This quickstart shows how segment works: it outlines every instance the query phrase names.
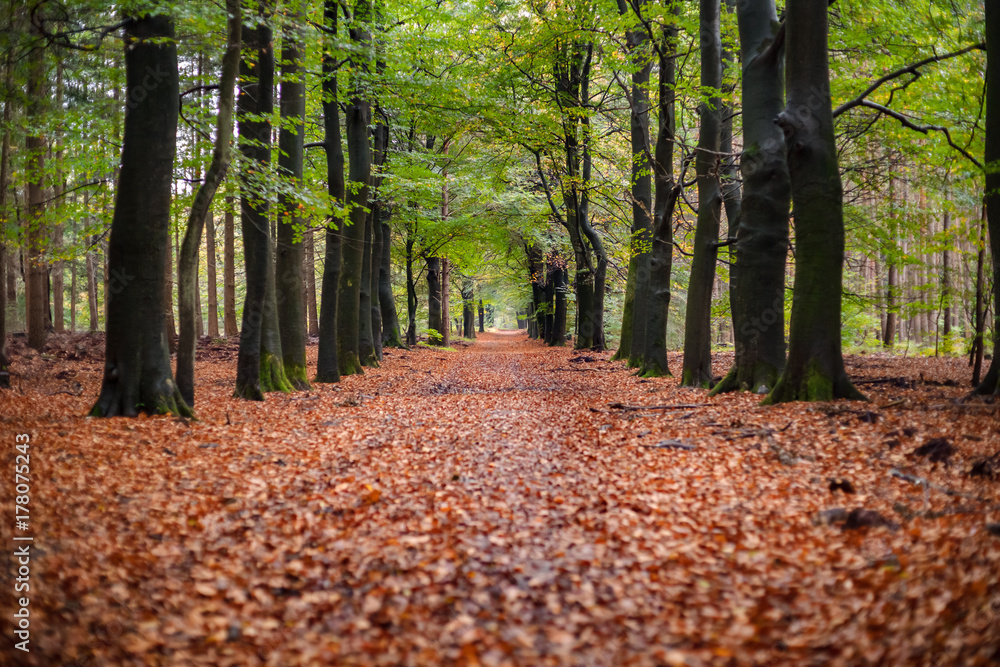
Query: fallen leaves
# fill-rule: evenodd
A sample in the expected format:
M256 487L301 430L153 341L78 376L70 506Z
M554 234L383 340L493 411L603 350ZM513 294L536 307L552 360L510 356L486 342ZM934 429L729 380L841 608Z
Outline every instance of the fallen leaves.
M867 383L873 402L758 407L759 395L741 394L708 398L703 390L680 388L675 379L638 380L603 352L578 355L506 334L489 334L452 355L421 348L389 355L381 368L294 395L271 394L263 405L232 399L231 345L199 352L197 422L152 418L94 420L82 418L100 382L100 364L86 344L63 344L77 359L14 358L15 391L3 394L2 438L18 430L32 431L38 586L31 591L39 650L33 664L511 665L914 664L987 664L1000 651L1000 489L983 461L994 461L1000 446L996 410L939 408L962 394L962 360L850 358L853 376L894 379ZM81 382L83 395L55 394L70 382Z

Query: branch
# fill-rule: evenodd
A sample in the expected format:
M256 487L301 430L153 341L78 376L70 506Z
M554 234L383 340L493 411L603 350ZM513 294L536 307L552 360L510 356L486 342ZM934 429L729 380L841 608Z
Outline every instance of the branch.
M938 131L943 133L946 137L949 145L959 152L980 169L984 169L983 165L974 157L963 148L956 144L953 140L948 129L942 126L932 125L917 125L904 115L881 105L863 99L858 105L867 107L898 120L905 127L927 135L929 131Z
M919 68L929 64L960 56L975 50L985 50L986 44L982 42L957 51L937 56L932 56L882 76L874 82L857 97L842 104L833 111L834 118L854 107L864 105L865 99L882 85L903 75L908 73L917 77L921 75Z

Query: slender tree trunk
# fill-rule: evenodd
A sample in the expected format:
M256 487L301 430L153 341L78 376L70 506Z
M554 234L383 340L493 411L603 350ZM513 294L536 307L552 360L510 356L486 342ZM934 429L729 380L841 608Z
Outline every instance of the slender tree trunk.
M242 21L240 0L227 0L226 6L228 15L227 44L222 64L222 72L219 85L220 99L216 127L216 135L211 162L205 174L204 182L199 186L190 210L179 259L178 281L179 285L178 294L180 329L178 345L176 379L181 395L189 406L194 406L195 358L198 327L201 317L198 290L199 253L202 232L207 220L212 217L212 202L229 166L232 136L232 125L235 94L234 90L240 59ZM208 255L210 294L214 295L214 250ZM214 298L209 297L210 321L214 319ZM209 244L211 249L214 229L209 221Z
M96 260L93 251L88 249L86 256L86 269L88 301L89 331L92 333L98 331L99 315L99 309L97 297L96 272ZM90 237L90 244L96 243L95 237Z
M442 334L443 334L442 345L446 347L450 345L451 332L450 321L450 262L448 258L441 257L441 298Z
M406 272L407 310L408 323L406 334L406 342L408 346L415 346L417 342L416 328L417 306L416 280L413 268L414 261L415 229L415 223L407 223L407 230L405 264Z
M326 222L324 266L319 321L319 335L316 383L336 382L340 381L340 369L338 361L338 334L339 292L342 275L342 231L345 221L332 215ZM328 194L335 205L342 206L345 201L345 182L336 58L329 47L337 38L339 5L337 0L326 0L324 4L324 19L326 33L322 58L323 79L322 83L325 151L327 160Z
M7 355L7 317L8 305L7 274L11 269L6 245L4 241L7 237L7 222L9 215L7 209L7 202L10 174L10 128L12 100L8 97L4 101L3 123L0 127L0 389L9 388L9 361ZM5 67L4 81L8 88L11 80L12 55L8 52Z
M360 55L352 61L352 66L359 74L352 96L346 107L346 135L348 150L348 178L351 184L347 189L347 202L350 211L348 224L342 236L342 269L338 299L337 328L338 361L341 376L363 373L360 351L360 338L362 330L361 303L362 278L364 271L366 221L371 171L371 160L368 131L371 118L370 103L362 86L361 76L369 69L364 54L370 41L366 24L371 14L370 0L357 0L355 6L355 26L350 29L351 39ZM367 312L364 319L371 320Z
M985 271L985 261L987 238L987 215L986 204L984 200L981 217L979 247L977 257L976 283L975 290L975 314L973 347L971 355L970 364L974 368L973 373L972 384L975 388L980 384L982 364L984 353L985 311L984 313L985 297L984 291Z
M483 301L480 296L478 303L478 329L479 333L485 333L485 311Z
M949 248L951 242L950 237L950 211L946 210L943 215L942 224L942 232L945 239L945 246L942 251L941 264L941 286L942 292L941 299L943 314L943 322L942 333L944 337L944 346L946 351L950 353L951 345L950 337L952 332L952 311L951 302L952 298L951 255Z
M443 344L445 324L444 323L441 273L441 257L426 257L426 271L428 287L428 329L432 330L430 344Z
M709 92L709 100L700 106L700 134L695 160L698 191L698 212L686 309L682 385L708 387L713 381L711 362L711 308L717 258L722 199L719 180L719 154L721 135L720 100L721 76L720 5L719 0L700 0L701 87Z
M71 278L70 295L70 329L71 333L75 333L76 327L76 309L78 297L77 288L78 290L77 275L77 263L75 259L70 262L70 274ZM0 272L2 272L2 266L0 266ZM5 312L1 308L0 313Z
M166 262L164 266L164 278L163 282L164 296L164 334L167 342L169 353L174 354L177 350L178 344L173 305L173 280L174 276L173 247L168 236L168 241L166 249ZM108 267L106 263L105 290L106 295L111 284L108 278Z
M65 331L64 320L64 263L62 259L52 262L50 270L52 299L52 323L54 331L61 332ZM55 139L55 155L56 169L52 191L53 198L58 202L55 206L62 206L61 201L65 187L64 177L62 171L63 157L61 132L57 129ZM61 57L57 57L56 70L56 92L55 101L56 109L62 110L64 99L63 64ZM62 251L64 231L64 224L60 215L59 220L54 224L52 232L52 251L57 254Z
M43 257L46 243L45 222L45 187L44 183L46 140L40 133L31 133L26 139L27 210L25 239L27 252L27 260L25 280L27 343L29 347L39 350L44 346L47 334L45 327L48 312L47 269ZM30 50L28 57L28 70L26 118L29 127L38 128L41 124L48 93L46 79L45 50L41 47Z
M169 356L164 339L164 283L167 261L165 250L169 245L170 208L179 96L176 42L171 18L148 15L133 18L125 27L126 99L130 108L125 118L122 155L109 246L110 281L107 302L107 329L104 376L99 397L91 412L91 416L135 416L138 412L192 415L172 379ZM154 87L147 84L152 72L159 79Z
M303 269L306 285L306 301L308 328L308 336L319 336L319 324L317 290L315 264L316 254L314 230L310 229L305 232L304 243L304 250Z
M220 334L218 312L217 269L216 242L216 230L214 218L214 211L210 210L206 219L206 249L207 277L208 335L214 339L219 338Z
M785 135L796 224L796 262L788 357L785 369L765 402L774 403L799 400L818 401L840 398L864 399L847 378L841 351L841 308L844 249L843 197L833 126L829 79L827 39L828 35L827 0L790 0L786 7L787 106L777 120Z
M359 304L359 331L358 335L359 357L363 366L372 367L377 367L378 363L374 341L376 334L373 327L373 313L375 306L373 299L373 284L375 284L377 293L377 266L373 272L373 262L378 261L374 256L374 227L375 223L373 213L377 213L377 205L369 201L369 212L366 216L362 263L361 284ZM378 234L379 246L381 242L381 235Z
M275 269L278 293L277 310L283 365L288 380L296 390L307 390L309 385L306 357L307 320L303 269L305 248L302 238L308 225L296 197L280 192L278 206L277 247ZM279 172L288 185L297 188L302 188L303 174L306 97L303 62L305 55L302 33L305 22L305 10L301 4L293 4L286 11L281 57L280 112L282 121L279 136Z
M648 296L649 257L652 249L652 189L651 180L652 164L650 130L649 82L652 64L648 51L650 36L640 22L634 29L626 32L626 47L631 59L632 72L630 98L631 182L632 214L630 252L619 346L611 360L628 360L631 367L641 362L641 355L632 353L636 342L641 350L645 327L642 321L638 330L634 328L634 313L644 319L649 311ZM636 1L634 11L625 0L618 0L619 13L642 12L647 3L643 0Z
M473 339L476 337L475 330L475 312L474 289L474 283L472 278L467 276L463 276L461 290L463 301L462 324L462 334L465 339Z
M381 312L382 340L383 347L405 348L405 345L401 337L399 321L391 283L391 228L388 220L382 220L379 226L382 239L382 246L381 259L379 267L379 307Z
M224 334L227 338L239 335L239 329L236 314L235 246L234 198L230 196L226 198L224 217L224 276L223 305Z
M241 219L245 265L245 295L240 338L235 395L244 399L263 400L265 392L285 387L273 381L281 362L280 341L276 335L274 289L267 202L256 193L251 171L265 171L270 160L271 126L267 118L273 111L273 68L274 60L271 28L259 20L255 28L243 30L244 55L240 65L240 86L237 110L241 151L247 163L241 182Z
M783 57L774 0L748 0L737 7L743 68L742 91L744 150L741 165L744 191L738 228L729 235L736 238L736 261L731 274L734 285L731 304L734 326L735 362L727 376L713 390L713 394L734 390L750 390L766 394L774 385L785 365L784 286L789 231L790 179L782 130L773 122L784 106Z

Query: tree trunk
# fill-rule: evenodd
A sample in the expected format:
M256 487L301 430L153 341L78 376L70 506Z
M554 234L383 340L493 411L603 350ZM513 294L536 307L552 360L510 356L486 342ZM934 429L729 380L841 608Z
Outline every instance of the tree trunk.
M394 299L391 280L391 228L388 220L382 220L379 225L380 232L382 237L382 248L379 269L379 282L378 287L381 316L382 335L381 340L383 347L405 348L405 346L401 337L398 315Z
M227 338L239 335L239 329L236 314L235 248L235 246L234 197L226 197L226 205L224 217L224 317L224 334Z
M364 55L370 40L366 24L370 17L371 7L369 0L357 0L355 6L355 26L349 30L358 54L352 62L352 66L359 74L352 97L346 108L346 129L348 152L348 177L351 184L347 189L347 203L350 211L348 224L342 236L342 269L338 299L337 328L338 359L341 376L363 373L360 343L362 329L361 306L362 279L364 271L366 224L371 164L368 130L371 118L370 103L363 88L362 77L369 67ZM371 320L366 310L364 320Z
M50 267L52 306L52 319L53 331L62 333L65 329L64 322L64 260L55 260ZM62 171L63 158L62 145L62 137L57 130L55 141L55 153L56 171L52 191L53 200L61 201L65 188L64 177ZM64 98L63 67L62 59L57 56L56 75L56 92L55 101L56 109L62 110ZM54 254L58 254L62 251L64 232L64 224L61 219L54 224L52 232L52 249Z
M708 102L700 105L700 134L695 160L698 195L698 210L687 302L686 307L682 385L708 387L713 381L711 362L711 308L716 265L722 200L719 179L719 153L721 137L721 104L720 91L722 79L720 28L720 4L718 0L700 0L701 87L709 94Z
M257 194L252 172L267 170L270 161L271 127L268 118L273 110L273 79L274 59L271 29L263 20L259 20L255 28L244 30L244 56L240 65L240 88L237 109L241 152L246 160L246 170L241 176L241 219L245 264L245 296L240 338L235 396L252 400L263 400L265 391L292 389L284 378L281 366L280 339L277 334L275 295L267 201Z
M463 301L462 334L465 339L473 339L476 337L475 328L475 312L474 289L474 283L472 278L467 276L463 276L461 290Z
M27 253L27 265L25 269L25 287L27 342L29 347L40 351L44 345L47 334L45 327L48 312L47 269L43 257L46 243L45 222L45 187L44 183L46 140L40 133L32 133L25 138L27 189L27 208L25 241ZM45 48L37 47L29 52L28 59L26 121L29 128L36 128L41 125L48 92L45 63Z
M10 269L7 247L4 241L7 237L7 200L10 176L10 128L12 100L8 96L4 101L3 123L0 127L0 388L9 388L9 361L7 355L7 316L8 306L7 273ZM5 64L5 83L9 86L11 79L12 56L9 51Z
M450 322L450 262L448 258L442 256L441 261L441 302L442 332L443 336L441 344L447 348L450 344L451 333Z
M841 351L841 309L844 248L843 195L833 125L829 79L827 39L828 35L827 0L790 0L786 8L787 106L777 119L785 135L795 220L796 262L788 357L785 369L765 402L772 403L801 400L820 401L842 398L864 399L847 378Z
M377 207L373 202L369 202L369 211L366 217L362 263L361 284L359 308L359 333L358 337L359 355L362 365L368 367L378 367L378 363L374 339L378 334L374 331L373 314L377 307L373 300L373 284L377 295L377 267L373 267L373 262L379 261L375 257L374 227L375 223L373 214L378 212ZM379 246L381 243L381 233L378 237Z
M485 311L483 301L480 296L478 303L478 329L479 333L485 333Z
M297 391L310 389L306 362L307 314L306 315L303 234L307 233L308 221L302 214L298 199L283 192L279 194L275 272L278 295L277 311L283 366L288 380ZM303 60L305 56L302 33L305 22L304 8L300 5L290 5L286 12L281 57L280 112L281 120L278 160L279 173L289 187L301 188L303 179L304 141L306 101Z
M217 272L216 239L216 229L214 219L214 211L210 210L206 220L206 245L207 277L208 335L215 340L220 337L218 311Z
M303 272L305 277L306 301L308 329L308 336L319 336L318 302L315 265L316 255L316 243L313 229L308 229L305 234L304 244Z
M99 317L99 309L97 297L96 272L96 259L92 250L88 249L86 256L86 265L89 323L89 331L92 333L98 331ZM91 246L97 242L95 236L88 239Z
M987 2L985 8L985 29L987 52L986 90L985 183L984 205L987 222L994 281L994 317L993 356L989 371L974 392L980 394L1000 395L1000 168L1000 81L1000 9L995 2Z
M783 109L783 57L774 0L750 0L737 5L743 68L742 91L744 150L741 165L744 191L738 227L735 232L736 261L731 273L733 284L731 307L733 316L735 356L733 367L712 393L743 389L765 394L772 389L785 365L784 284L789 232L790 181L782 131L773 121Z
M152 414L167 413L192 416L172 379L168 352L163 338L165 305L163 301L169 239L171 195L179 94L176 42L171 18L148 15L132 18L125 26L126 99L129 110L125 117L122 155L109 246L109 270L112 278L107 296L107 331L104 375L100 395L91 412L91 416L134 416L141 411ZM151 76L159 79L156 86L147 85Z
M242 28L240 0L226 0L228 17L226 50L223 57L220 84L220 99L216 127L216 135L211 162L205 174L204 182L199 186L190 210L179 259L178 292L180 335L178 343L176 380L180 393L189 406L194 406L194 373L198 323L201 319L198 289L199 253L203 228L212 215L212 202L228 168L230 160L235 83L240 60L241 32ZM214 295L214 250L208 256L210 293ZM214 298L210 297L210 323L213 319ZM213 230L209 221L211 238Z
M166 262L164 266L164 278L163 282L164 296L164 333L170 354L174 354L177 350L178 343L175 322L173 304L173 279L174 275L173 246L170 241L168 232L168 241L166 249ZM105 290L106 295L111 284L108 278L108 268L106 263ZM110 297L106 298L110 301Z
M982 364L984 353L984 341L985 319L984 305L985 301L984 286L985 277L986 231L987 214L984 200L981 217L979 247L977 257L976 281L975 290L974 335L970 363L974 367L973 376L971 384L975 387L980 385Z
M434 344L443 344L444 330L443 305L441 279L441 257L425 257L428 289L428 329L431 330L429 343Z
M649 257L652 247L652 189L651 180L652 164L649 115L650 109L648 86L653 64L647 52L650 36L640 22L634 29L626 32L626 50L630 57L633 70L630 95L631 185L631 198L632 210L630 252L619 347L611 359L631 361L630 366L641 357L633 354L633 339L636 338L633 320L635 312L644 319L650 309L646 301L649 293L648 284ZM646 0L638 0L633 11L625 0L618 0L619 13L623 15L630 11L641 12L646 4ZM641 348L641 339L645 331L644 323L640 323L641 333L637 340Z
M332 215L326 222L325 241L325 252L319 320L319 335L316 383L340 382L340 369L338 361L338 332L339 292L342 273L341 243L344 220ZM329 46L337 38L339 5L337 0L326 0L324 4L325 39L322 60L322 87L323 95L324 139L327 162L328 193L335 206L342 206L345 200L344 164L340 122L340 109L338 97L337 62Z
M417 342L416 327L417 305L416 281L413 268L414 261L415 229L415 223L407 223L406 253L405 260L408 322L406 334L406 342L408 346L415 346Z

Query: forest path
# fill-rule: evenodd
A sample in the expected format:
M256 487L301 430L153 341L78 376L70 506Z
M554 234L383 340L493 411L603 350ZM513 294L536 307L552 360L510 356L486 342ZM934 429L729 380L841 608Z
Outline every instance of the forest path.
M1000 503L1000 484L965 474L976 456L1000 448L1000 421L995 412L881 409L897 400L939 402L963 389L932 385L904 390L878 384L875 403L761 408L753 394L707 398L705 391L679 388L676 379L639 380L605 354L550 348L511 332L487 334L457 350L387 350L383 367L305 392L269 395L263 404L232 399L235 347L220 345L201 351L196 423L169 417L95 420L82 418L101 378L99 362L77 362L56 373L42 358L37 371L18 358L18 377L39 379L4 397L0 438L12 443L14 428L32 433L32 653L9 662L10 642L0 645L0 664L412 665L529 666L893 663L983 664L1000 649L1000 546L981 526ZM853 531L813 523L820 510L839 507L868 507L904 526ZM919 443L944 434L959 447L950 466L930 466L910 453ZM943 379L962 376L962 361L908 360L905 372ZM896 466L966 495L930 494L888 474ZM863 360L879 374L903 373L899 360ZM831 493L829 478L849 478L859 494ZM82 383L82 396L52 392L68 380ZM904 519L897 508L938 512L933 518ZM665 410L621 410L610 404L672 406Z

